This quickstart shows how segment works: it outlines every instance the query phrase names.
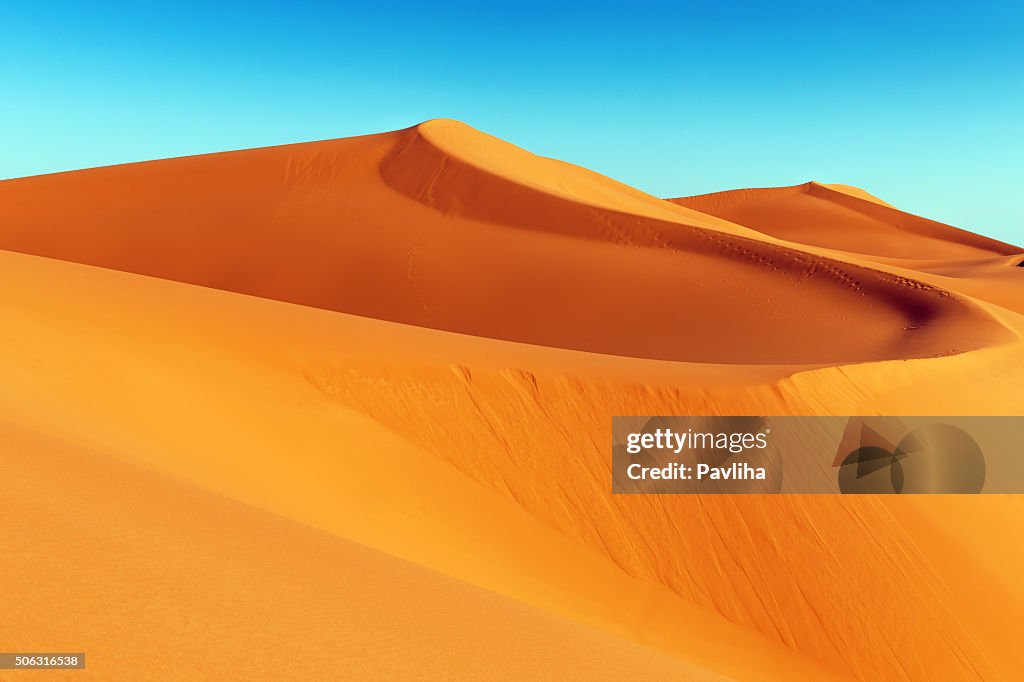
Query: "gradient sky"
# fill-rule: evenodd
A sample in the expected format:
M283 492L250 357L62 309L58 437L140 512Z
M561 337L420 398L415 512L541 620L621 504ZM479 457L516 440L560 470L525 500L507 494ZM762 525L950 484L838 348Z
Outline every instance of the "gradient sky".
M171 3L0 2L0 178L198 153L354 135L401 128L435 117L453 117L535 152L584 165L662 197L748 186L787 185L813 180L856 184L907 210L1013 242L1024 243L1024 4L1017 2L713 2L687 3L517 2L498 7L484 2L348 3L186 2Z

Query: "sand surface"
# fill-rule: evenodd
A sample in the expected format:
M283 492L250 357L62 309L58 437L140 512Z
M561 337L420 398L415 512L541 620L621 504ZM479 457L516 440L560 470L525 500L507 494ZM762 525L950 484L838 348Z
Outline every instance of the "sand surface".
M610 417L625 414L1020 414L1024 405L1024 275L1019 248L908 214L857 188L820 184L738 191L664 201L574 165L537 156L457 122L440 119L395 133L126 165L0 182L0 439L1 583L14 599L0 622L6 650L86 650L89 668L66 679L929 679L1020 679L1024 656L1013 635L1024 609L1017 569L1023 559L1024 505L1011 495L964 498L611 496Z

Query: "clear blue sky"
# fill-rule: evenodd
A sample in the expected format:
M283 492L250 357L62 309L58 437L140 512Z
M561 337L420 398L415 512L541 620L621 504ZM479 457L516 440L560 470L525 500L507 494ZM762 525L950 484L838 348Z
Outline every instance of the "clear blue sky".
M794 184L811 179L859 185L906 209L1020 244L1024 241L1024 5L1019 2L714 2L687 3L519 2L495 7L486 2L346 3L301 2L56 3L7 1L0 4L0 177L13 177L131 161L378 132L437 117L453 117L536 152L578 163L664 197L739 187Z

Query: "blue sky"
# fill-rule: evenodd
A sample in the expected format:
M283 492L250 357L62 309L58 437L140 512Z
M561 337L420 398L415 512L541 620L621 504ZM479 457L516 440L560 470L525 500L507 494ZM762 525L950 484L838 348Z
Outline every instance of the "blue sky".
M910 211L1021 244L1024 236L1024 9L1020 2L733 2L445 3L191 2L87 3L5 2L0 5L0 178L172 156L362 134L404 127L433 117L453 117L533 151L578 163L663 197L740 187L794 184L808 180L857 184Z

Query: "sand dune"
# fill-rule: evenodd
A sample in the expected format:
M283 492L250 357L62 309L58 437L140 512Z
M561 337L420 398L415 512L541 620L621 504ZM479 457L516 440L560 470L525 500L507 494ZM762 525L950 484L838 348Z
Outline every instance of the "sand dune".
M172 661L178 679L330 677L334 669L350 677L560 679L1017 679L1024 671L1024 658L1013 637L1024 603L1013 569L1024 557L1008 539L1024 533L1024 509L1015 497L951 498L610 496L610 416L628 414L1017 414L1024 405L1024 281L1016 248L906 214L853 188L751 190L666 202L569 164L537 157L454 121L435 121L397 133L121 166L0 182L0 262L7 285L0 294L0 474L8 483L0 542L15 549L0 564L0 577L24 598L0 625L0 636L22 648L87 650L91 667L79 679L163 679ZM59 619L41 616L55 600L67 605ZM76 560L54 562L57 547Z
M785 240L870 255L920 259L966 259L1018 253L1019 248L944 224L901 211L858 188L842 185L826 185L811 182L791 187L736 190L669 200L673 203L717 216Z
M953 352L948 335L930 333L936 323L955 329L959 349L989 345L1002 331L966 302L917 282L757 238L758 232L672 205L575 166L540 158L458 123L441 120L396 133L98 169L0 182L0 248L160 277L365 316L493 338L636 357L720 363L829 363L932 356Z

